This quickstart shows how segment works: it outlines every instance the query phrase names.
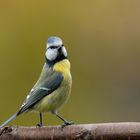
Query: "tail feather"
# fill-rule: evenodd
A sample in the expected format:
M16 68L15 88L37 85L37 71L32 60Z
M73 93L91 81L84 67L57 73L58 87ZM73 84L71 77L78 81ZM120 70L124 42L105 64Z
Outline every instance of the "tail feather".
M17 117L17 113L12 116L7 120L0 126L0 129L10 122L11 121Z

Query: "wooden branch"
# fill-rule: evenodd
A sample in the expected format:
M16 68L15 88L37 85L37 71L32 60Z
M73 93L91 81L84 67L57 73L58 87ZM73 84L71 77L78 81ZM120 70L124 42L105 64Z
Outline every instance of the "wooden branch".
M129 123L125 122L127 123L111 123L91 124L75 125L67 126L63 128L59 126L49 126L40 128L32 127L13 127L15 126L10 127L6 127L1 130L0 135L0 140L45 140L140 140L140 123L132 123L134 122Z

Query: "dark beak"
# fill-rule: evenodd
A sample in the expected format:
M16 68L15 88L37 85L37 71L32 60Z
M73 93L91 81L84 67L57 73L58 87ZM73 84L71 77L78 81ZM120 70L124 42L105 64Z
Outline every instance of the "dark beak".
M59 53L62 49L62 46L59 46L58 49Z

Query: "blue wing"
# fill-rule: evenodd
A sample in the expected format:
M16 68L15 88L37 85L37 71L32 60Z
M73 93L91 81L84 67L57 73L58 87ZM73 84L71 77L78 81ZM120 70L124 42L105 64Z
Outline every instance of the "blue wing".
M0 128L4 127L7 124L14 119L19 115L29 110L38 102L46 96L50 94L59 87L63 79L63 77L61 73L53 71L53 69L49 67L49 69L45 64L42 71L38 81L37 82L29 94L26 99L17 113L12 116L0 126Z
M46 96L50 94L59 87L63 79L63 77L61 73L57 72L55 72L51 69L50 69L46 71L46 67L45 69L45 73L43 70L41 76L39 77L41 77L37 83L31 91L29 95L28 94L27 98L21 107L17 114L18 115L31 109L32 109L33 106L34 108L34 105Z

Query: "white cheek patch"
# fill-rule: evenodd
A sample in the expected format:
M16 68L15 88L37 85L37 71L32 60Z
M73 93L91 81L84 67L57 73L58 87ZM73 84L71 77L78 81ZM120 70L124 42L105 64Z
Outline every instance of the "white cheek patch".
M48 48L45 55L46 55L46 58L51 61L55 60L58 55L58 53L57 49L53 49L53 50Z
M67 52L65 48L66 47L62 47L62 53L63 53L66 58L67 56Z

